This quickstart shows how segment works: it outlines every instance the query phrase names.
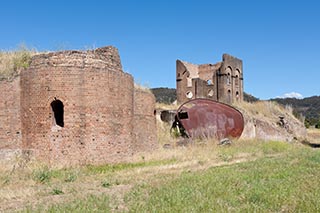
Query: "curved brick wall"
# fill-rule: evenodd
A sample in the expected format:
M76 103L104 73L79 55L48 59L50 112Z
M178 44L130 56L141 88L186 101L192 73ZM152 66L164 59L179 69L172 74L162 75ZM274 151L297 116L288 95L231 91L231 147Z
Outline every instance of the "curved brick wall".
M134 126L133 131L135 140L134 144L134 148L135 152L146 151L150 151L158 147L157 138L156 124L155 111L154 113L155 107L155 97L150 91L146 91L142 89L136 88L134 92Z
M109 47L85 52L71 51L43 54L34 57L30 67L21 73L21 100L22 128L23 135L22 142L24 149L32 149L38 158L51 162L61 164L80 164L113 162L122 161L133 153L132 141L132 129L134 88L132 76L122 71L120 59L116 48ZM60 100L64 106L64 127L56 125L54 115L51 104L55 99Z
M17 149L21 147L21 133L20 110L20 88L19 86L20 80L19 76L11 81L4 80L0 81L0 122L0 149Z

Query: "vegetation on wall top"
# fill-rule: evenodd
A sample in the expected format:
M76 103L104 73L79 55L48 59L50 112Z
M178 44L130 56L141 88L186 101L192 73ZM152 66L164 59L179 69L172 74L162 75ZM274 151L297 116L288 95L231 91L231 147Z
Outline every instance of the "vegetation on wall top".
M22 46L17 49L18 50L10 51L0 51L0 80L8 79L12 79L17 76L19 75L20 71L22 68L26 68L30 65L31 59L32 56L36 54L36 52L32 50L30 50L23 46Z

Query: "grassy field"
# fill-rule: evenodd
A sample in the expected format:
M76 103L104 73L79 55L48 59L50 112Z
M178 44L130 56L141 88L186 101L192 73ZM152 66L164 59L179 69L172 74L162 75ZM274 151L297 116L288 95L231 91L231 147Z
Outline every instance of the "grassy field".
M244 141L240 140L229 146L219 146L213 141L199 142L191 146L171 149L162 149L154 153L137 156L135 162L115 165L85 166L74 168L56 169L38 165L28 165L9 171L2 171L0 177L0 212L7 212L110 212L320 212L320 187L317 183L320 176L320 150L310 148L297 143L293 144L274 141Z

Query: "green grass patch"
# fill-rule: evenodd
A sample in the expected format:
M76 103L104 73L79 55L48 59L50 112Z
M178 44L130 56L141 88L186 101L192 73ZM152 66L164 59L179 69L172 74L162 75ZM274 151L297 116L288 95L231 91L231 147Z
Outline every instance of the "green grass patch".
M293 147L292 146L292 145L286 142L274 141L270 141L262 143L262 149L263 153L268 154L275 154L284 152Z
M40 212L92 212L111 212L110 202L110 198L109 197L105 195L98 196L92 195L90 195L84 199L78 199L68 203L65 203L52 205L48 207L40 206L37 208L28 207L22 212Z
M275 157L266 157L255 161L228 166L212 168L202 173L181 173L181 175L172 181L156 187L144 184L136 187L127 195L126 200L132 212L283 212L320 212L320 185L316 183L320 176L320 152L307 149L302 149L291 153L291 155L283 155ZM286 145L279 145L276 141L265 145L268 153L277 153L287 149Z
M92 175L103 174L110 174L119 171L151 166L156 166L170 164L176 162L176 159L167 159L169 160L150 161L146 161L135 163L125 163L117 164L113 165L109 164L97 166L91 165L86 166L82 168L74 168L54 169L47 166L42 166L33 170L32 173L32 179L37 182L43 184L48 183L59 180L67 183L76 181L80 176ZM118 180L117 180L111 185L119 185ZM104 187L107 185L103 183ZM6 181L1 181L4 182Z
M127 163L115 164L113 165L109 164L98 166L89 165L87 166L86 167L87 172L91 174L101 174L110 172L114 172L128 169L132 169L136 168L153 166L157 166L169 164L176 162L176 159L167 159L169 160L151 161L146 161L135 163Z
M33 171L33 176L32 174L33 180L35 180L37 182L42 183L46 183L50 182L51 179L53 175L53 171L51 170L46 166L39 168Z

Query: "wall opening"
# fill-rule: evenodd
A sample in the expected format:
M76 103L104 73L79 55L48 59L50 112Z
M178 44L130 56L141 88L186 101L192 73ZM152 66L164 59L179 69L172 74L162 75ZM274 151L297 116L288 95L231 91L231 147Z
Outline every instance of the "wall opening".
M232 70L230 66L228 67L227 67L225 72L226 74L226 84L229 85L231 84L231 76Z
M228 96L227 94L228 99L228 103L231 103L232 102L231 91L232 90L228 90Z
M235 77L235 86L238 87L239 85L239 78L237 74Z
M193 97L193 93L191 91L187 91L186 96L189 100L190 99Z
M64 106L62 102L60 100L56 99L55 100L51 102L51 107L54 114L54 120L55 124L61 127L64 127Z
M236 69L235 82L235 86L238 87L239 87L240 74L240 70L238 69Z
M214 93L215 92L211 89L209 90L208 91L208 95L209 97L213 97Z
M227 75L227 85L230 85L231 83L231 76L229 72Z

